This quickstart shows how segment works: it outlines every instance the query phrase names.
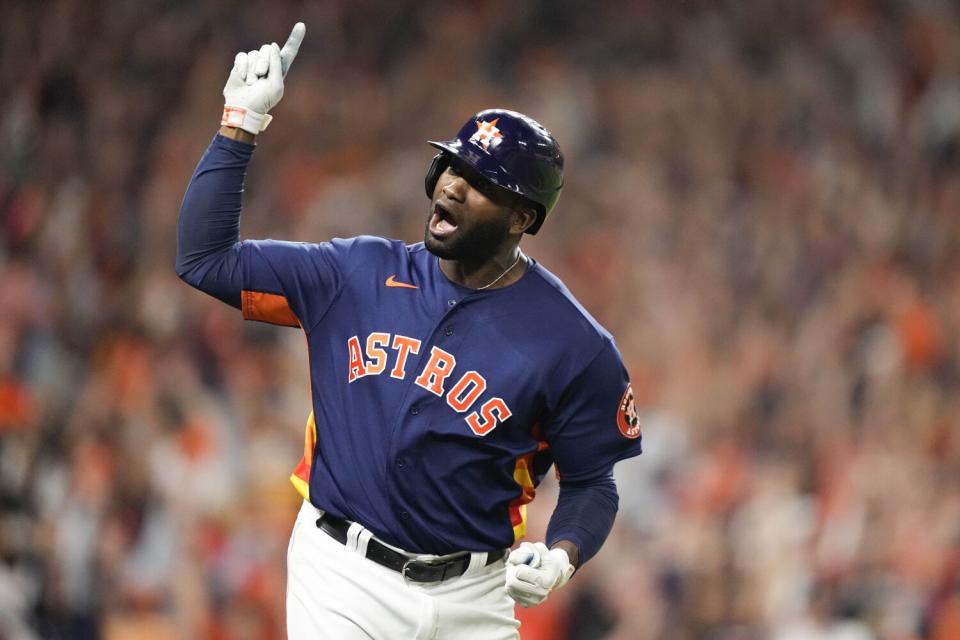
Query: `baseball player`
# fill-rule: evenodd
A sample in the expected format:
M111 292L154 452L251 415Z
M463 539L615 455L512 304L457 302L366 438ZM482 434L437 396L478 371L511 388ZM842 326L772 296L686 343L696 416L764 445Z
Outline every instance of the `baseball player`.
M240 240L239 225L244 177L258 135L269 123L306 28L298 22L283 49L274 43L237 55L225 86L222 126L196 168L184 197L178 227L177 274L191 285L241 310L244 318L300 328L307 335L313 408L307 423L304 456L290 479L305 499L293 529L288 552L287 623L290 638L518 638L514 601L526 607L542 602L600 549L614 521L619 497L611 474L615 461L640 454L640 431L627 374L612 337L585 311L556 277L519 249L522 235L537 233L561 196L563 160L558 144L544 127L520 113L495 108L472 116L451 141L429 143L439 151L426 173L427 217L423 242L411 244L371 236L316 243ZM521 542L525 533L526 509L541 479L554 464L561 489L544 542Z

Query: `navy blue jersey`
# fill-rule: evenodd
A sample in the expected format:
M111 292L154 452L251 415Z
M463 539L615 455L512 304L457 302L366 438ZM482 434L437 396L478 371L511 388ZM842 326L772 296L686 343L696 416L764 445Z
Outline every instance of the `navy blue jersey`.
M367 526L381 539L410 551L439 554L463 550L481 551L508 547L525 534L525 510L544 474L555 463L562 490L547 539L571 539L581 547L581 564L601 545L617 508L611 470L615 461L640 454L640 431L628 376L612 338L578 303L558 279L533 260L520 280L502 289L472 290L449 281L424 245L369 237L314 243L238 240L243 173L254 147L217 137L198 166L184 200L179 228L178 273L191 284L243 309L244 318L303 328L309 351L312 403L303 458L291 477L298 490L317 507Z
M565 480L583 482L607 473L614 461L639 453L639 431L626 372L611 336L582 309L560 281L536 262L512 286L479 292L449 281L425 246L367 237L316 244L253 241L241 245L244 317L302 327L307 335L314 406L305 460L294 475L294 482L317 507L362 523L387 541L410 550L443 553L464 549L482 550L509 546L524 534L525 506L552 461Z

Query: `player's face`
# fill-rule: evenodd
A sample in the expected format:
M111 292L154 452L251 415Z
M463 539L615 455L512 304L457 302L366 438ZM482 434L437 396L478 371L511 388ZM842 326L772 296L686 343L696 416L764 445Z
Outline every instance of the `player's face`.
M481 177L464 164L454 159L437 181L434 190L431 209L426 225L424 241L427 249L440 258L469 262L482 262L494 256L507 240L513 220L513 212L509 200L501 190Z

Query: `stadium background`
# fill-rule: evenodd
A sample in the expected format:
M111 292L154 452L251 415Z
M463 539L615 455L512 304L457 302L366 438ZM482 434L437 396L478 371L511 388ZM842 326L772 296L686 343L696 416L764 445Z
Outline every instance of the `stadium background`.
M619 469L622 512L603 553L542 607L522 612L524 639L960 639L960 353L960 9L948 0L418 2L330 1L312 3L5 0L0 35L0 638L282 638L285 543L297 500L286 476L298 458L308 398L302 334L252 323L176 280L173 267L175 221L188 176L218 125L223 84L235 52L285 37L296 19L308 23L307 38L249 173L243 235L309 240L369 233L419 241L427 211L421 180L432 153L423 140L452 135L465 117L482 107L506 106L532 114L555 132L568 155L568 187L543 232L523 246L564 279L589 310L614 333L630 368L643 417L646 455ZM532 509L532 537L542 530L554 496L546 486Z

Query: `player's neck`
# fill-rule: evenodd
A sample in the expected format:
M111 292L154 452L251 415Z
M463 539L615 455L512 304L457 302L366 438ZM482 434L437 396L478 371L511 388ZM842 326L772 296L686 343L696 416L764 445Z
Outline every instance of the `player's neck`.
M517 244L505 248L492 257L482 262L440 259L439 264L441 269L448 279L467 288L478 289L496 289L508 286L519 280L525 272L527 267L527 260Z

